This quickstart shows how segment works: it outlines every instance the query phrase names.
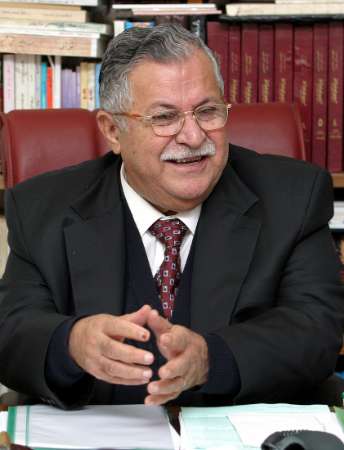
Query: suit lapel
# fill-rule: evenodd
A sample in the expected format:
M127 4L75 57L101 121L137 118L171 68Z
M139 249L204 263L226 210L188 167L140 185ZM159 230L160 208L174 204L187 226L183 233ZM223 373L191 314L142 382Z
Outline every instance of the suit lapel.
M261 224L260 220L245 213L257 202L257 198L240 179L234 170L229 166L225 170L221 179L213 192L203 205L195 239L195 249L191 291L191 328L198 332L209 332L229 323L239 295L240 289L248 270L253 255Z
M76 202L71 207L78 217L76 221L64 229L67 255L69 265L76 315L82 315L99 313L122 314L123 304L125 259L123 206L120 193L119 170L120 161L106 169L102 177Z

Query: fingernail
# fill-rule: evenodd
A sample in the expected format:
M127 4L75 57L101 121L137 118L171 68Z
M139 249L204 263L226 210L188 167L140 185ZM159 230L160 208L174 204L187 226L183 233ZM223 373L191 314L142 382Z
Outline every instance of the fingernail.
M143 378L146 379L150 379L152 375L152 372L150 370L147 370L143 371Z
M142 340L146 340L150 337L149 336L148 332L142 332L141 336Z
M149 364L152 363L154 358L152 354L150 353L145 353L144 358L144 362Z
M154 385L151 385L150 389L150 393L154 393L155 394L159 392L159 390L158 386Z

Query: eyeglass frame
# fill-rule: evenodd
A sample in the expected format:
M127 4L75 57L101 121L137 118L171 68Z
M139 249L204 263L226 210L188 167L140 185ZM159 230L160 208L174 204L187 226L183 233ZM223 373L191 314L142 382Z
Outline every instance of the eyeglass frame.
M232 108L233 104L229 103L215 103L212 105L221 105L226 106L227 116L223 126L210 130L204 130L200 124L195 113L196 110L201 107L207 105L201 105L197 107L192 110L184 111L178 111L179 117L183 116L181 122L180 128L175 133L164 136L164 135L157 134L154 128L153 124L151 120L157 114L148 115L144 115L137 113L129 113L125 112L119 113L109 113L113 116L122 116L126 117L140 120L144 121L150 125L153 131L157 136L164 137L175 136L181 131L183 127L185 122L185 118L187 114L192 114L193 118L199 127L205 132L210 131L214 131L222 128L227 124L229 110Z

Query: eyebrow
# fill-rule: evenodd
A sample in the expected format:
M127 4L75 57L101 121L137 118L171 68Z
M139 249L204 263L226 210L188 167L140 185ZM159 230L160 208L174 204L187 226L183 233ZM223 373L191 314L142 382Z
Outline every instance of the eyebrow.
M161 101L157 101L155 102L149 106L148 110L158 107L162 108L178 110L180 109L175 105ZM204 99L198 104L192 108L196 108L210 102L217 102L222 100L222 99L217 97L211 96L212 97L207 97Z

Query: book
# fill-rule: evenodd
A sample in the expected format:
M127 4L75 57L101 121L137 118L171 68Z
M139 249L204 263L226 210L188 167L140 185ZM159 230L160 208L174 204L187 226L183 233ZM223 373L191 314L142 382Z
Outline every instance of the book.
M75 6L73 5L82 6L87 6L91 7L100 5L98 0L20 0L20 3L22 3L26 5L32 4L37 5L42 5L46 4L53 5L60 5ZM14 1L12 0L0 0L0 4L6 4L11 3Z
M273 1L277 4L302 4L308 4L306 5L313 4L330 4L335 3L342 4L343 2L343 0L275 0Z
M246 103L255 103L258 99L258 25L255 23L243 23L241 30L241 37L242 41L241 52L242 69L241 76L241 102Z
M88 63L86 62L81 62L80 65L80 107L88 110Z
M6 113L10 111L15 109L15 86L14 63L14 54L4 54L3 57L3 82L4 100L3 111Z
M236 3L226 4L226 15L233 17L248 17L265 15L264 16L308 16L340 15L344 17L343 5L338 3L310 3L296 3L291 6L289 3L278 4L264 3L265 4L253 3Z
M0 33L0 47L3 53L9 53L33 54L50 55L74 56L87 57L98 57L102 56L105 46L105 41L101 39L94 37L66 36L59 36L58 39L54 36L24 35L5 33L7 34Z
M91 36L112 35L113 31L112 26L108 24L103 24L87 22L86 23L70 22L43 22L32 20L19 20L1 19L0 17L0 33L29 34L49 35L60 36Z
M230 103L235 104L240 102L241 84L241 29L240 25L236 24L230 24L228 34L229 49L228 66L228 98Z
M69 10L58 8L51 9L45 8L37 8L17 7L13 7L5 5L0 5L0 19L10 19L15 20L19 19L32 20L43 22L86 22L89 17L88 13L84 10L72 9L67 9Z
M259 43L258 54L258 101L264 103L273 101L274 93L274 85L273 87L274 80L274 28L272 24L260 24L258 30Z
M41 66L42 56L40 55L35 55L35 104L34 108L39 110L41 103Z
M343 118L344 110L343 101L344 59L344 27L343 22L337 21L331 21L329 24L329 41L328 96L328 121L327 144L327 167L330 172L338 172L343 170L343 124L344 126Z
M217 56L219 60L220 64L221 73L224 81L225 94L225 98L228 99L228 77L229 73L228 62L229 31L228 25L217 21L208 21L207 26L207 43L209 47Z
M313 82L312 125L312 162L326 169L327 155L327 108L328 54L328 23L315 23L313 26Z
M147 15L151 16L160 15L180 14L185 15L195 15L204 14L208 15L215 14L221 14L222 11L213 3L201 3L193 4L189 3L181 4L180 3L176 4L167 3L161 4L157 4L153 3L149 4L143 4L139 3L133 4L120 4L114 3L111 8L117 11L126 11L134 16L142 16Z
M4 104L3 89L3 60L1 56L0 58L0 112L3 112L4 108ZM0 166L0 174L1 172L1 164Z
M294 72L293 95L294 101L299 105L300 109L307 160L311 162L311 148L312 126L312 85L313 42L313 30L311 25L303 24L294 26Z
M294 59L293 52L293 45L294 33L292 24L279 22L275 24L275 46L274 69L274 77L275 81L274 88L274 97L275 101L292 103L293 99L293 63Z
M41 66L41 97L41 109L45 109L49 106L46 105L48 104L47 99L47 72L48 66L46 61L42 61Z

